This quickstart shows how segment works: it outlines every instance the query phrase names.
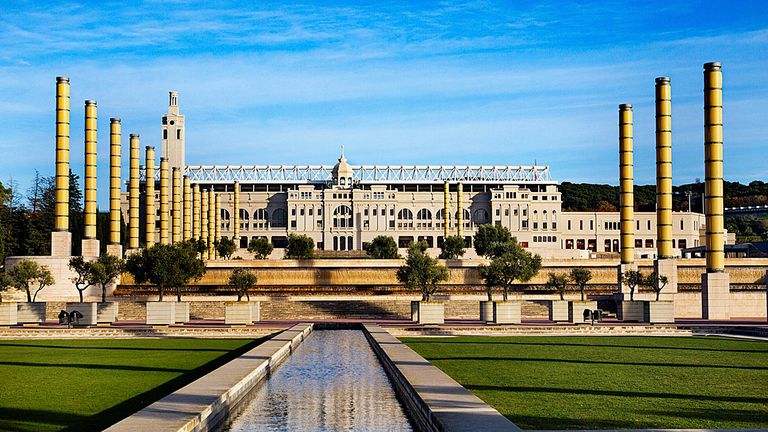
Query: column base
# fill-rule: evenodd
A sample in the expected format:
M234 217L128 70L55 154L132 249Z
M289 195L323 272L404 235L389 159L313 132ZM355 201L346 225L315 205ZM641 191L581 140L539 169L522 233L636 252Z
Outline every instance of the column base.
M702 274L702 319L713 320L730 320L730 310L729 306L730 298L730 278L728 273L724 272L720 273L706 273Z
M659 276L666 276L668 280L667 284L661 291L659 300L673 300L675 296L674 296L678 291L678 284L677 261L674 259L658 259L654 261L654 269Z
M122 245L118 244L109 244L106 248L106 252L107 254L115 256L119 258L123 258L123 249Z
M72 236L70 232L64 231L55 231L51 233L51 256L58 257L67 257L71 256L71 244Z
M81 255L84 257L98 257L100 254L100 241L96 239L82 239L82 250Z

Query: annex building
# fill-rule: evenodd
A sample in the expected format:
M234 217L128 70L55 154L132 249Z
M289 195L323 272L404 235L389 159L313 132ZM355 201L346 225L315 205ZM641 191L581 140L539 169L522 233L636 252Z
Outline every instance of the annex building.
M436 254L445 236L460 235L470 249L475 230L482 224L497 224L507 227L525 247L545 258L586 258L599 253L619 253L619 212L563 212L561 194L547 166L391 166L350 164L343 151L334 165L289 165L271 166L249 165L211 166L185 164L185 117L179 113L177 92L171 92L168 113L162 117L162 157L202 191L212 191L220 201L216 235L230 237L237 235L239 246L244 249L253 237L265 237L272 242L279 257L290 233L304 234L314 239L318 250L348 251L361 250L365 244L380 235L392 236L402 249L414 241L426 241ZM675 251L701 245L704 234L704 214L677 211L673 216L673 242ZM638 258L656 258L656 212L636 212L635 251ZM156 187L154 193L157 211L155 229L161 229L162 208L169 212L173 203L161 206L161 187ZM122 206L127 220L128 200L124 193ZM141 197L145 196L145 184L143 176ZM474 257L474 250L468 249L466 257Z

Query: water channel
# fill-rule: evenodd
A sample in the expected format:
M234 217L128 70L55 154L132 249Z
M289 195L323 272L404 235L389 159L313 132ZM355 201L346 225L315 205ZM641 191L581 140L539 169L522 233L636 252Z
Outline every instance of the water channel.
M362 332L358 330L320 330L312 333L272 375L252 391L251 399L239 410L239 414L226 425L224 430L233 432L262 431L413 431L403 408L397 398L386 374Z

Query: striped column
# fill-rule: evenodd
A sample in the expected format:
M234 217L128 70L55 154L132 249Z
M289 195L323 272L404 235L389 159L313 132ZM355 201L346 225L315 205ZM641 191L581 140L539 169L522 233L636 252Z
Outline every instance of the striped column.
M635 227L634 216L633 173L633 117L632 104L621 104L619 108L619 162L620 184L620 230L621 264L633 264L635 255L634 248L634 231Z

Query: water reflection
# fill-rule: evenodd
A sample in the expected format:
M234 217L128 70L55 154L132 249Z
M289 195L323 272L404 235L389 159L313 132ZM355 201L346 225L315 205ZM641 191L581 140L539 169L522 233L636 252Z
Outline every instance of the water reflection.
M411 427L385 373L361 331L351 330L315 331L276 372L258 388L254 389L252 400L241 410L241 414L228 425L228 431L412 431Z

